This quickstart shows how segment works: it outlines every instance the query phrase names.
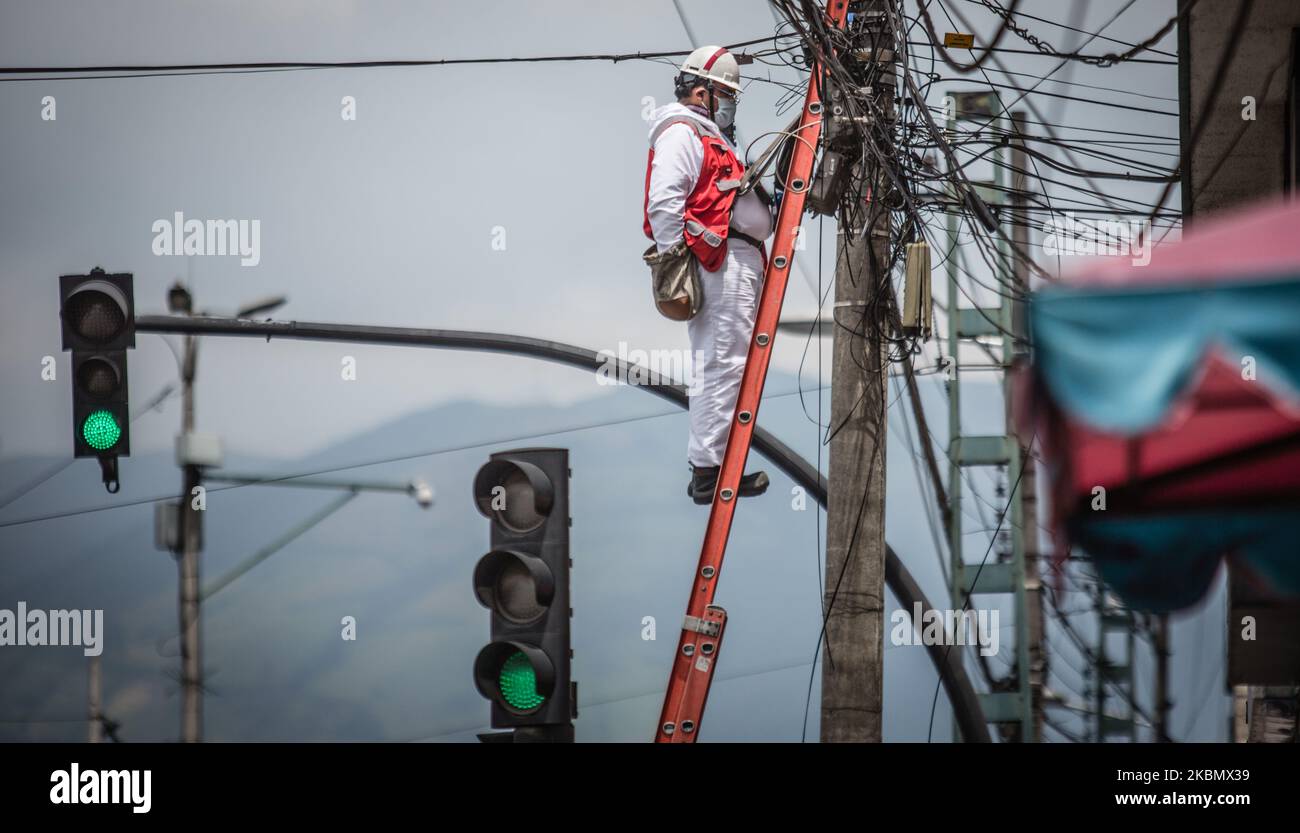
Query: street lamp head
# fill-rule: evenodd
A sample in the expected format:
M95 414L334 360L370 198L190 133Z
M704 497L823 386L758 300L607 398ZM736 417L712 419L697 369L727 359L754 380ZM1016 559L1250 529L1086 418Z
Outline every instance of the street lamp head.
M422 509L429 509L434 503L434 492L432 487L422 481L416 481L411 483L411 492Z
M238 310L236 314L236 318L251 318L260 314L268 313L287 303L287 297L283 296L270 296L247 304Z
M172 313L181 314L189 314L192 310L192 298L189 292L184 285L177 281L170 289L168 293L168 308Z

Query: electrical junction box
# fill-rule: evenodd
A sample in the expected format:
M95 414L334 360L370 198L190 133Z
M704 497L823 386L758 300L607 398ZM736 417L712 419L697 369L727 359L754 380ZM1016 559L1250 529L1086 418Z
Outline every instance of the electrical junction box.
M178 466L194 465L213 468L221 466L223 458L220 439L217 435L209 433L192 432L176 436L176 462Z
M835 215L846 185L851 164L844 154L828 149L823 154L807 199L807 205L815 214Z
M931 263L930 248L927 242L908 243L906 250L906 268L904 290L904 302L902 316L902 327L904 334L928 340L932 330Z

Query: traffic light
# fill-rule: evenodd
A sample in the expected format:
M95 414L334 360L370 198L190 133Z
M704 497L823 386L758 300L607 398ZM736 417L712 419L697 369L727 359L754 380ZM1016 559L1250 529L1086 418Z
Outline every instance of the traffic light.
M491 726L515 729L513 740L573 741L572 719L577 715L576 683L570 680L569 492L568 450L537 448L496 453L476 474L473 493L478 510L490 520L490 551L479 560L473 576L476 597L491 613L491 642L479 652L474 665L475 684L480 693L491 701Z
M127 349L135 346L132 274L107 274L98 267L87 274L60 276L60 308L63 350L71 350L74 424L74 457L95 457L100 460L104 481L110 492L118 491L117 457L130 455Z

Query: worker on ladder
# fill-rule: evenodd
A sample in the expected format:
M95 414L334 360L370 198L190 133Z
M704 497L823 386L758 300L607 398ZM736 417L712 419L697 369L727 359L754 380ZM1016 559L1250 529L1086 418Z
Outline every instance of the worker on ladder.
M687 459L692 472L687 494L699 505L712 502L746 361L765 268L763 242L774 232L771 211L756 191L737 195L744 168L734 144L735 112L741 89L739 63L724 47L704 46L689 54L674 80L677 102L657 108L651 115L650 151L647 169L644 229L662 255L684 241L687 257L697 258L702 299L697 312L687 320L689 336L695 362ZM738 493L741 497L763 494L770 480L761 470L742 477Z

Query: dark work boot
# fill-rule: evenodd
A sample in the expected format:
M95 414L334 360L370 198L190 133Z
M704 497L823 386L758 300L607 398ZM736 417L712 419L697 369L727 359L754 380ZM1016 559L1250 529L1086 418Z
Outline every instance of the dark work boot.
M688 494L697 505L707 505L712 503L720 470L719 466L705 467L692 467L692 479L688 487ZM739 497L758 496L765 492L770 482L766 472L758 471L742 477L738 491Z

